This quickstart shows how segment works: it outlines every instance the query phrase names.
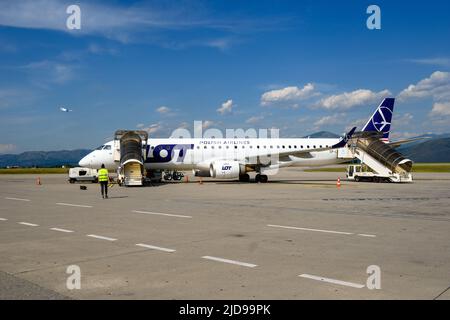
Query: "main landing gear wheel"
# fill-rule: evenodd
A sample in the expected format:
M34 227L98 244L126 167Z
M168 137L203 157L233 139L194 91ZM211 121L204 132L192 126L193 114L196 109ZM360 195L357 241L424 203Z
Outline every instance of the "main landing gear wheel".
M250 180L250 176L248 174L244 174L239 176L239 181L244 182L249 182Z
M255 177L255 182L266 183L268 182L268 177L267 175L257 174Z

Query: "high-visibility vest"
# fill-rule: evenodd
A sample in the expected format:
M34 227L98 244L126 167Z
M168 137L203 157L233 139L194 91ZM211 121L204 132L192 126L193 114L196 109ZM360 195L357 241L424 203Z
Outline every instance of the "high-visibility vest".
M108 175L108 170L104 168L103 168L98 171L98 181L100 182L104 181L108 181L109 180Z

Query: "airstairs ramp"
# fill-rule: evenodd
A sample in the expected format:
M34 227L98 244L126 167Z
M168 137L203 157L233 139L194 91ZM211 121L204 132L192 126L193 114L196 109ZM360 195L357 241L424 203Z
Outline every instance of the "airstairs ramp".
M366 132L360 132L355 134L353 138L349 142L345 150L341 153L341 157L356 158L360 160L362 164L366 165L380 176L385 178L393 182L412 182L412 174L411 174L413 162L409 159L405 158L403 155L387 144L380 140L380 135L376 133Z
M115 148L114 157L115 161L119 162L118 176L119 176L120 183L126 186L143 186L144 170L144 165L146 157L146 147L148 138L148 134L146 131L138 130L133 131L125 130L117 130L115 134L114 144Z

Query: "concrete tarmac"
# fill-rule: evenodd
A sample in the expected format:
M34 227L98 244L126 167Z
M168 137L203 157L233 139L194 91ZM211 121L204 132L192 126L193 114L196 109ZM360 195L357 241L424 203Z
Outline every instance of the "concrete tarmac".
M115 186L109 190L110 199L102 200L98 184L85 183L87 190L80 190L80 184L68 184L66 175L40 175L42 185L35 185L35 175L0 175L0 299L357 299L450 299L450 174L416 174L414 184L382 184L346 182L344 173L309 173L293 168L283 170L266 184L244 183L206 179L200 184L197 178L190 176L189 182L167 183L152 187L130 188ZM67 285L69 266L79 267L81 288L70 290ZM379 277L375 282L367 271L379 269ZM340 189L335 185L338 177L342 179ZM380 289L373 288L373 284L380 284Z

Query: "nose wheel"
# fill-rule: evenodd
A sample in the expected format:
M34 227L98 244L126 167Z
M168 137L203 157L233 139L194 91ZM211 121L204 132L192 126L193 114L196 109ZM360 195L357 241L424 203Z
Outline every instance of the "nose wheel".
M257 174L255 177L255 182L260 183L267 183L268 181L268 176L266 175L261 174Z

